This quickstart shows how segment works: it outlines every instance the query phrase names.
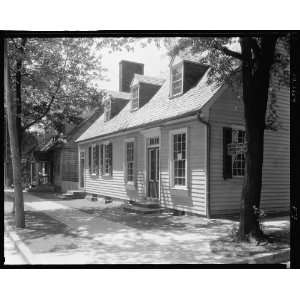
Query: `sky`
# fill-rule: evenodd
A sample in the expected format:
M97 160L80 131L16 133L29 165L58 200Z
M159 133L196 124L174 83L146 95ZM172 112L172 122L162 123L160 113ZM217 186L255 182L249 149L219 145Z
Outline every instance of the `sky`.
M170 58L167 54L167 50L162 44L161 48L156 47L153 43L148 44L144 47L141 46L139 42L134 42L134 51L128 51L125 49L121 51L114 51L110 53L109 49L101 49L102 61L102 66L108 70L104 74L107 80L97 80L94 82L98 87L100 89L115 90L116 92L119 88L119 62L122 60L127 60L142 63L144 64L144 75L156 77L161 78L167 78L169 71L169 66ZM233 44L228 45L229 48L235 51L240 51L239 42L238 44L236 39Z
M156 77L160 78L164 78L167 76L170 59L167 55L167 51L165 47L161 47L159 50L154 44L149 44L143 48L139 43L135 43L134 50L130 51L125 50L109 53L109 50L101 50L102 58L102 66L108 70L104 74L108 81L99 80L95 83L98 87L102 89L115 90L119 90L119 62L122 60L127 60L142 63L144 64L144 75Z

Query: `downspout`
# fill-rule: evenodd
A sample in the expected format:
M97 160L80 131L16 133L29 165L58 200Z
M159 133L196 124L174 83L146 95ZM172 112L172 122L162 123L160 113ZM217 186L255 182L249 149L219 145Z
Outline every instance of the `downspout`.
M207 218L211 218L210 199L210 131L211 131L209 122L205 121L202 117L203 117L203 113L200 111L198 111L197 116L198 121L199 121L205 125L206 125L206 136L207 140L206 143L207 147L206 152L206 168L207 172L206 177L206 200L207 198L206 212Z

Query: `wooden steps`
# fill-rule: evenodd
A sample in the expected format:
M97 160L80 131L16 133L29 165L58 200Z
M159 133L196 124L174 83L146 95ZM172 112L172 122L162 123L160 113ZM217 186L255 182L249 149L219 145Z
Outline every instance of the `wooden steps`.
M158 213L162 211L162 209L159 205L157 201L146 200L144 201L134 201L130 200L125 204L123 208L127 211L136 213L141 214L147 214Z
M67 200L68 199L81 199L85 198L86 194L86 193L80 190L71 190L67 191L67 192L63 194L58 196L61 199Z
M56 187L54 185L46 184L41 184L43 185L39 185L35 187L33 187L29 189L28 188L28 192L43 192L47 193L50 192L54 192L56 191Z

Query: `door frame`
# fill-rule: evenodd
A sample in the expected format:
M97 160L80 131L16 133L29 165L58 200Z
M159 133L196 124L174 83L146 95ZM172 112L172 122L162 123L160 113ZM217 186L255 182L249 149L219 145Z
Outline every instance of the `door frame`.
M85 190L85 168L86 158L85 151L83 150L79 150L79 177L78 188L81 190ZM83 186L81 186L81 154L83 154L83 162L84 160L83 167Z
M147 149L147 192L146 197L150 199L159 199L159 193L160 175L160 167L159 162L160 164L159 157L160 157L159 150L160 150L159 146L155 145L153 146L148 146ZM155 152L158 151L158 155L156 158L156 162L155 166L156 170L155 175L158 175L158 182L157 180L158 188L158 192L157 190L158 197L156 198L152 198L150 195L149 185L150 181L151 167L150 152L151 150L155 150Z
M146 199L150 199L148 196L148 148L153 147L158 147L159 153L158 161L159 165L159 171L158 192L158 196L157 200L160 201L161 195L160 191L161 181L161 158L160 160L161 154L161 129L160 127L157 127L145 130L144 130L140 133L142 133L144 137L144 172L145 184L144 195ZM153 137L158 137L159 139L159 143L155 145L147 145L147 140L150 138L155 138Z

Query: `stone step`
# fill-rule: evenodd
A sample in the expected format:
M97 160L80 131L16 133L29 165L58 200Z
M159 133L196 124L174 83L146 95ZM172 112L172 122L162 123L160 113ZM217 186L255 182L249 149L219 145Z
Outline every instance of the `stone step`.
M147 208L154 208L152 209L158 208L160 207L159 203L156 201L149 200L141 201L134 201L130 200L129 203L130 204L136 206Z
M55 186L49 185L42 185L38 186L28 189L29 192L55 192L56 189Z
M86 194L87 193L81 190L69 190L65 193L68 194L81 195L85 196Z
M62 199L81 199L85 198L86 194L84 191L78 190L68 190L67 192L62 194L63 195L59 195L59 198Z
M160 208L151 208L143 207L135 205L129 204L125 204L123 207L123 209L129 212L132 212L142 214L149 214L158 213L162 211L162 209Z
M71 194L64 193L66 194L59 195L58 198L63 199L82 199L85 198L81 195L77 195Z

